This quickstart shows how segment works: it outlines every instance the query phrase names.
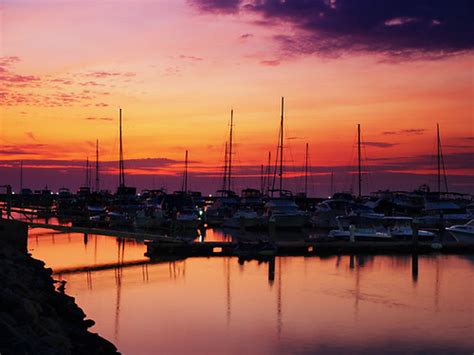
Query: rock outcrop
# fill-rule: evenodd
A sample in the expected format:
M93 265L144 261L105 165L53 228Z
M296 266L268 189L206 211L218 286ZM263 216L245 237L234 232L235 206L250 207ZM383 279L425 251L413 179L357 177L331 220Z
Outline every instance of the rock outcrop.
M89 332L88 328L94 324L93 320L88 320L82 310L75 302L74 298L56 290L51 269L45 267L44 263L33 258L28 254L1 240L0 234L0 355L41 354L118 354L116 347L108 341L102 338L97 334Z

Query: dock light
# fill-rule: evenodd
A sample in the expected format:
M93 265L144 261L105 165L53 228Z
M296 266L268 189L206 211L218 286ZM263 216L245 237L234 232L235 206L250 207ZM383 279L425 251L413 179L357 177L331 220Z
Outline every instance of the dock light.
M212 194L209 194L209 197L212 197Z
M15 194L14 190L13 192L12 190L12 194Z
M212 251L214 252L212 253L222 253L223 249L220 247L214 247Z

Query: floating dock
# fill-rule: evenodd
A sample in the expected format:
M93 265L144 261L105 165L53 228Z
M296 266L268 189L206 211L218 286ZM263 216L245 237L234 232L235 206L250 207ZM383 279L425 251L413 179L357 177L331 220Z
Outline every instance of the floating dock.
M306 241L278 241L273 243L275 247L274 251L264 250L259 251L259 243L245 243L247 251L242 255L269 256L301 256L324 255L381 254L428 254L435 253L458 254L469 254L474 253L474 244L470 244L455 242L434 243L426 242L413 243L412 241L396 241L390 242L384 241L380 242L374 241L359 241L355 242L341 241L308 242ZM192 256L242 256L238 243L230 242L175 242L169 243L157 241L146 242L147 248L146 256L151 257L167 255ZM249 244L255 246L255 252L248 248Z

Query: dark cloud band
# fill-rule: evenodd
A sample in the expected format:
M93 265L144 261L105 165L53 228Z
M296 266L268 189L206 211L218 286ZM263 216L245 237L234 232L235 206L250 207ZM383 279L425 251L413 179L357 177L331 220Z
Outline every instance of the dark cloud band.
M201 11L215 13L227 13L248 12L260 14L264 21L259 21L262 25L289 24L297 31L291 35L279 35L274 37L287 51L296 54L314 54L337 56L349 52L367 52L380 53L402 58L407 57L437 58L469 51L474 48L474 2L466 0L297 0L191 0Z

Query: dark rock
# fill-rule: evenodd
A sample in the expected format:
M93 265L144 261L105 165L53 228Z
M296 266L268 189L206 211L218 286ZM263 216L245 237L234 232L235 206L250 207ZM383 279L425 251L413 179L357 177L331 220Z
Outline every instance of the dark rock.
M94 320L86 319L85 313L76 304L74 298L55 290L51 268L45 269L44 262L34 259L29 255L0 240L0 355L45 354L51 355L76 354L92 355L97 354L118 354L116 347L111 343L98 335L87 330L95 324Z

